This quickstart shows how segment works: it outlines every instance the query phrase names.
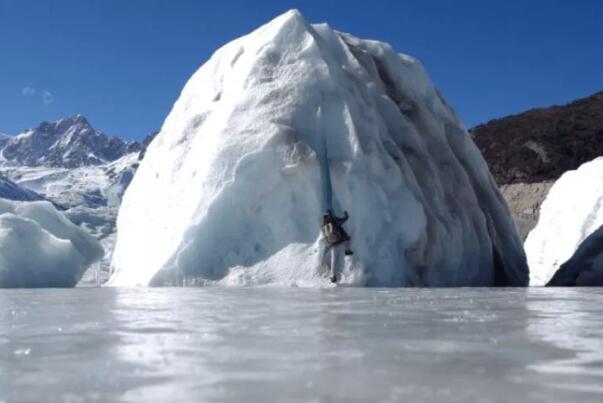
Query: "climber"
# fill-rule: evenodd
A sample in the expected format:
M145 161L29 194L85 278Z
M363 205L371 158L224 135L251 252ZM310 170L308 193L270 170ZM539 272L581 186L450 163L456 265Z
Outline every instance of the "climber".
M345 255L349 256L353 255L353 251L350 248L350 237L344 229L343 224L348 220L349 216L346 210L343 217L335 217L332 211L329 208L323 216L322 233L328 245L325 251L325 256L327 252L331 251L331 266L330 270L331 274L331 282L337 282L337 275L335 271L335 264L337 259L336 252L336 248L343 243L345 246Z

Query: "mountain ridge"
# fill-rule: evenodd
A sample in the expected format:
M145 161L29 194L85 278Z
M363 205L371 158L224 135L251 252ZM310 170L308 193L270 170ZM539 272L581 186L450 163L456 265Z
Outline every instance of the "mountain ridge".
M110 136L94 128L83 115L78 114L54 121L43 121L35 128L28 129L14 136L0 136L0 165L17 165L34 167L41 166L71 168L103 164L115 161L132 152L140 152L142 144L136 141L125 141L116 136Z

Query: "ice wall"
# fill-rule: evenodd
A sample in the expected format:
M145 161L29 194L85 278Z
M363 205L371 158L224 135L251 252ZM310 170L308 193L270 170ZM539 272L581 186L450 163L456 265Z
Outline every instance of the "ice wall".
M363 40L333 30L327 25L310 25L295 9L218 50L190 79L149 149L123 199L118 218L118 233L110 284L120 286L181 283L243 285L271 284L316 286L324 284L323 245L320 238L320 219L325 207L331 203L338 215L347 209L352 216L346 226L353 239L354 257L345 262L343 284L386 286L526 285L528 274L522 247L512 220L485 163L457 116L432 84L418 60L398 53L385 43Z

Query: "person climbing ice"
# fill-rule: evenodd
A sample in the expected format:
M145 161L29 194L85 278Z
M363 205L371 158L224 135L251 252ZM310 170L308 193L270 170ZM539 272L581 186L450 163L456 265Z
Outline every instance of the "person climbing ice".
M336 264L337 260L337 250L340 245L345 245L345 256L350 256L354 254L350 247L350 243L351 239L343 227L343 224L349 219L349 215L346 210L343 217L336 217L329 208L323 216L322 233L327 243L327 247L325 251L325 255L329 252L331 252L330 272L330 279L334 284L337 280Z

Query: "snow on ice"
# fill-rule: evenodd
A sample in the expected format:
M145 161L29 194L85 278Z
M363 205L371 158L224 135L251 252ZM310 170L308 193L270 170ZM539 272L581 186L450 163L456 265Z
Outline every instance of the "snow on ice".
M327 24L309 25L298 11L289 11L266 25L218 50L190 79L153 142L125 194L118 218L118 233L112 265L115 272L109 284L119 286L192 283L236 285L268 284L314 286L325 284L320 222L323 211L332 206L338 215L347 209L352 217L345 226L352 237L353 256L344 264L342 284L378 286L450 286L527 285L528 275L524 252L507 208L482 157L456 115L431 82L421 64L412 57L396 53L387 43L360 39L332 30Z

